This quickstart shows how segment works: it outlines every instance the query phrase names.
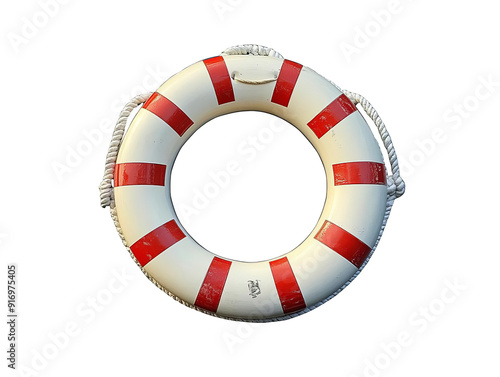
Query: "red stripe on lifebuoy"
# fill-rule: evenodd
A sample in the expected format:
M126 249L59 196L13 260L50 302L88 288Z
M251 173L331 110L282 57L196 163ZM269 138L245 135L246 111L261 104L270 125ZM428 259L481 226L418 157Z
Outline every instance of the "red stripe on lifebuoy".
M320 138L341 121L349 115L357 110L355 105L351 102L345 94L343 94L333 101L311 120L308 125L318 138Z
M130 248L141 266L144 266L164 251L185 237L185 235L174 220L171 220L155 229L134 243Z
M283 258L276 260L270 262L271 271L273 276L284 314L291 313L305 308L306 306L303 296L287 257L283 257Z
M217 57L210 58L203 61L206 67L213 85L219 105L235 101L235 98L232 84L224 58L221 56L215 56Z
M377 184L386 185L386 173L384 164L375 162L362 161L360 162L351 162L336 164L333 165L334 181L334 185L364 184Z
M214 257L211 263L196 299L195 306L199 307L212 312L216 312L219 304L224 287L232 262L216 257Z
M302 69L303 65L288 60L284 60L276 83L271 102L287 107L289 103L292 94L296 83Z
M370 252L371 248L363 242L353 235L340 227L326 220L322 227L316 235L315 238L333 250L346 259L358 268L360 268L363 263Z
M156 115L169 125L176 132L181 136L185 133L190 126L193 125L193 121L176 105L171 101L159 93L154 92L144 105L143 108L151 112Z
M130 185L150 185L165 186L165 181L166 165L147 163L123 163L115 165L114 174L114 187Z

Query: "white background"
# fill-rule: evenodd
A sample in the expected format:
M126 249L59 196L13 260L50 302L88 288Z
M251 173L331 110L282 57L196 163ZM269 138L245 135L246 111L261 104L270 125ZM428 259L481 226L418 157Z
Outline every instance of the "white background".
M0 290L6 292L7 264L18 264L18 368L24 365L24 376L184 375L237 376L275 375L354 376L445 376L493 375L498 372L499 342L498 269L498 161L500 66L498 9L492 1L377 0L352 2L235 0L179 1L26 1L1 5L1 107ZM280 323L252 325L212 318L180 305L152 285L136 267L121 244L106 210L100 208L98 190L112 125L124 103L136 93L155 89L167 78L196 61L219 54L225 47L250 42L273 47L287 58L309 66L346 89L362 93L375 105L391 132L407 185L407 193L397 201L378 250L362 274L340 295L311 313ZM241 173L185 225L202 244L221 255L257 259L286 252L308 234L320 212L325 180L315 153L291 127L283 128L251 161L236 148L268 127L272 117L255 114L213 121L193 139L176 174L177 203L192 204L194 189L202 190L210 180L209 172L218 172L233 158L241 163ZM1 375L18 375L6 368L7 325L0 332ZM6 312L6 295L2 294L0 312Z

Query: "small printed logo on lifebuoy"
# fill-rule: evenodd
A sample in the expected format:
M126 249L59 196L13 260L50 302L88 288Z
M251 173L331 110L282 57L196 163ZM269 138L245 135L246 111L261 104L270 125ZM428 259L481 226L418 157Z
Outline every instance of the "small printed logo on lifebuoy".
M248 288L250 293L249 294L252 298L256 298L260 293L261 295L261 290L259 284L259 280L248 280Z

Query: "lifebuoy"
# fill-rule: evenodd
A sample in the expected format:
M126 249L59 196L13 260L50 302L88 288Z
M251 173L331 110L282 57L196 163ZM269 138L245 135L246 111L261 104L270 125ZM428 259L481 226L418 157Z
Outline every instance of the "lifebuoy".
M387 173L379 146L368 125L351 100L337 87L314 71L295 62L267 54L269 56L239 55L221 55L195 63L169 79L148 98L133 120L121 144L114 169L114 211L123 237L132 254L147 276L161 288L184 303L207 313L231 319L267 321L288 318L306 312L327 300L339 291L357 274L376 245L382 229L388 206ZM262 262L241 262L214 255L192 239L177 218L169 193L172 166L181 147L198 128L217 116L245 110L262 111L280 117L298 128L317 150L325 169L328 185L325 205L316 227L303 243L285 255Z

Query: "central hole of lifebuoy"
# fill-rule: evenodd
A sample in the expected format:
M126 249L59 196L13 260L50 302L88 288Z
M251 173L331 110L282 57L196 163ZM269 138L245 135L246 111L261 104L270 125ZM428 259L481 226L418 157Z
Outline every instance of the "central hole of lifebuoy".
M243 261L259 261L277 257L292 250L306 238L316 225L324 205L326 194L326 179L323 166L316 151L303 135L293 126L277 117L259 112L241 112L216 118L199 129L183 146L175 162L172 173L171 194L175 210L183 226L196 241L208 250L220 256Z

